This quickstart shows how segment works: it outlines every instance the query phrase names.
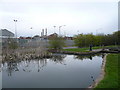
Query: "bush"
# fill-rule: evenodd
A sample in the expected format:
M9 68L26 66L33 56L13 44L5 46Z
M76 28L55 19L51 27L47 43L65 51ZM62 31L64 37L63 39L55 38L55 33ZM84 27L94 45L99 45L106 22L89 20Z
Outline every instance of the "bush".
M8 48L11 49L17 49L18 48L18 44L16 39L8 38L7 43L6 43Z
M50 46L50 48L57 50L58 50L62 49L65 44L64 39L61 37L52 37L49 42Z

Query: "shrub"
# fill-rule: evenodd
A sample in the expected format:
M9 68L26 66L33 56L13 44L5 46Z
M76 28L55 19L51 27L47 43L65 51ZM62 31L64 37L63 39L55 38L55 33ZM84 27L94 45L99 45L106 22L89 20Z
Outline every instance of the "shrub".
M53 37L49 40L50 48L57 50L58 50L62 49L65 44L64 39L61 37Z

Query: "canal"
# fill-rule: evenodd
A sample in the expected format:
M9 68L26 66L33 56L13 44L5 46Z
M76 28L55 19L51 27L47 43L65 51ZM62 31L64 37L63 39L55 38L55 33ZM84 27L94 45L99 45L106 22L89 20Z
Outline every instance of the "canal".
M85 56L70 55L60 54L53 54L55 55L51 58L49 58L30 60L20 60L3 62L1 65L2 69L2 87L5 88L85 88L89 87L100 74L101 70L102 62L104 55L105 54L98 54L90 56L91 55Z

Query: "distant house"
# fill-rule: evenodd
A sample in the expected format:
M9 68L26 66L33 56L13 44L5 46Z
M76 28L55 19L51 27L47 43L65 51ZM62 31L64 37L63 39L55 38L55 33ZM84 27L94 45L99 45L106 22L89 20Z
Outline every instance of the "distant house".
M20 44L18 45L23 47L26 43L31 42L32 42L32 39L34 38L30 37L24 37L20 36L18 39L19 43Z
M52 33L54 34L50 34L48 37L48 39L50 39L54 37L57 37L59 35L56 33Z
M26 37L26 39L32 39L32 37Z
M67 40L73 40L73 37L66 37L65 35L64 39Z
M31 37L23 37L21 36L17 39L34 39Z
M26 37L23 37L21 36L17 39L26 39Z
M55 37L58 37L58 34L56 33L52 33L54 34L50 34L48 37L48 39ZM64 39L67 40L73 40L73 37L71 37L65 36Z

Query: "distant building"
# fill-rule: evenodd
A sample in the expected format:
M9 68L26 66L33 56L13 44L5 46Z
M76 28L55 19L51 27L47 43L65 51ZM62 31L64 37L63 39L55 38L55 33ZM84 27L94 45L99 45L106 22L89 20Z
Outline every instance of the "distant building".
M40 36L39 35L35 35L33 38L33 40L40 40Z
M67 40L73 40L75 38L71 37L66 37L65 35L64 39Z
M8 43L12 42L10 41L15 41L14 35L15 34L11 32L6 29L1 29L0 32L0 45L2 45L2 47L7 47Z
M50 34L48 37L48 39L50 39L54 37L57 37L59 35L56 33L52 33L54 34Z
M17 39L34 39L31 37L23 37L21 36Z
M6 29L1 29L0 32L0 37L7 38L13 38L14 37L14 33L11 32Z

